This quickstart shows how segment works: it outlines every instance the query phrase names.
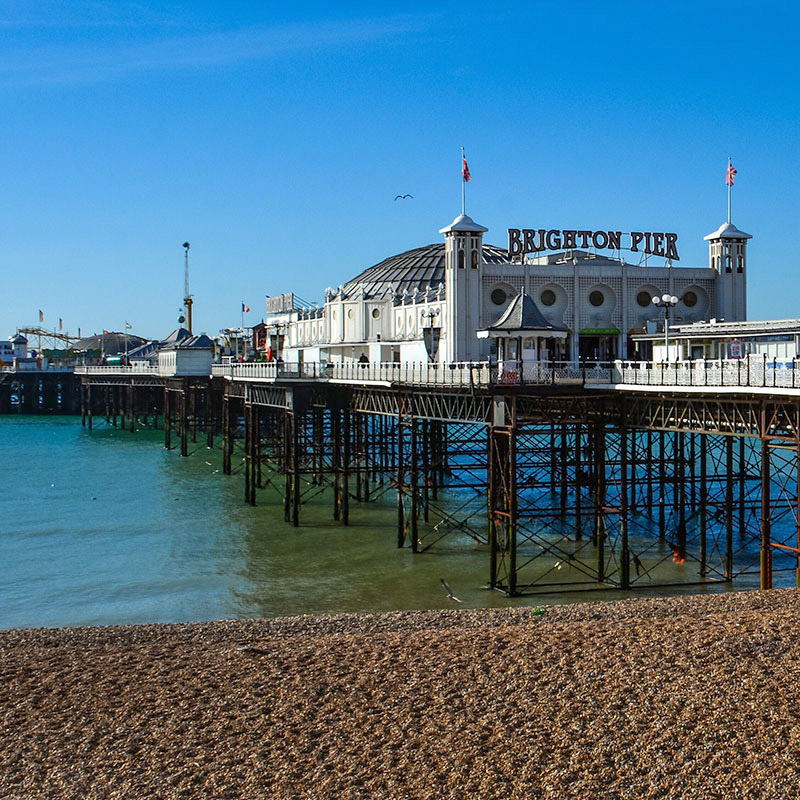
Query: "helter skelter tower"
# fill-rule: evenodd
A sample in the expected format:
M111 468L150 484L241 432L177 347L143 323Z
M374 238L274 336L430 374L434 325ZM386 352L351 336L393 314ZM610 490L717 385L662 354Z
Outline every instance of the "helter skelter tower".
M185 250L184 269L184 318L181 322L185 320L186 326L190 334L193 333L192 322L192 308L193 302L192 297L189 291L189 255L190 243L187 241L182 244Z

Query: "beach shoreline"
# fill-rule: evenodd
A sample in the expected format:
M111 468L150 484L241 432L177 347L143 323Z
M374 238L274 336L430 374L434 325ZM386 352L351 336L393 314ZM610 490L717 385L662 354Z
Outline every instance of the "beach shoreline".
M789 797L800 787L800 705L793 690L800 663L797 621L800 592L787 590L643 599L516 609L424 611L85 628L0 630L0 735L0 798L126 798L130 797L331 798Z

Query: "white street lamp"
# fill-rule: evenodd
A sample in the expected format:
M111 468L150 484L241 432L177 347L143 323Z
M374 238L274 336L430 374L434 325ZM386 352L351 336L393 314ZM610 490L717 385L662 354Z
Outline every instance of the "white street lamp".
M652 297L652 303L658 307L663 307L665 315L665 325L664 323L665 338L666 360L670 361L669 346L669 336L668 332L669 324L669 315L670 309L678 304L678 299L675 295L663 294L660 298L656 296Z

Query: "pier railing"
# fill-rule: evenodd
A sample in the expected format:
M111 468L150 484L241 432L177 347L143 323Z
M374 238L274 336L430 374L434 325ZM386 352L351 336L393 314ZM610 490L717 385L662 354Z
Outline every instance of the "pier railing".
M454 386L478 388L501 385L581 384L703 387L708 386L800 388L800 359L784 360L751 357L747 359L663 362L617 361L526 362L506 361L499 364L487 362L465 362L442 364L409 362L359 363L244 363L216 364L212 366L212 375L238 380L324 380L333 382L406 384L425 386Z
M599 362L591 361L537 362L464 362L441 364L420 362L344 363L299 363L255 362L214 364L211 368L212 376L248 381L323 381L348 384L371 383L410 385L429 387L469 387L559 385L630 385L676 387L758 387L800 389L800 359L784 360L752 356L746 359L657 362L627 361ZM81 366L75 369L77 374L159 375L159 367L133 366Z
M137 365L133 366L123 365L116 365L112 366L106 365L91 366L79 365L74 368L75 374L96 375L126 374L131 375L160 375L159 367L155 366Z

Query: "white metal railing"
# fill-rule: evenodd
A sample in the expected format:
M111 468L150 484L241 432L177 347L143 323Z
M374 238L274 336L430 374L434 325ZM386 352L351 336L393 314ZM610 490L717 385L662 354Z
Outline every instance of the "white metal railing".
M497 385L545 385L549 384L628 385L686 387L722 386L741 387L800 388L800 359L782 360L752 356L748 359L663 362L614 361L610 362L527 362L507 361L499 363L467 362L440 364L421 362L403 362L361 363L357 362L323 363L232 362L212 365L210 374L232 380L270 381L293 380L316 380L355 383L378 383L416 385L430 387L485 387ZM158 367L126 366L82 367L75 368L77 374L159 374Z
M106 365L91 366L79 365L75 367L75 374L128 374L133 375L140 374L155 375L160 374L158 366L135 365L137 366L117 365L112 366Z

